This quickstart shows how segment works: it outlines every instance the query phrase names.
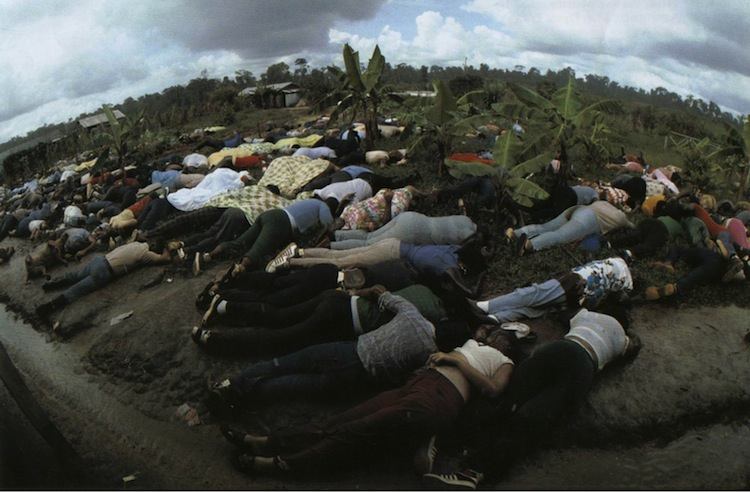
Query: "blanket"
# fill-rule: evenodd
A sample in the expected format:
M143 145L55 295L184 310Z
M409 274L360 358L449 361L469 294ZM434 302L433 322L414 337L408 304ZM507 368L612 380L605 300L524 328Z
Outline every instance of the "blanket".
M314 134L304 137L296 137L284 138L279 140L274 144L273 148L277 150L282 149L296 145L303 147L311 147L315 145L323 136Z
M294 198L297 191L324 172L332 165L329 161L322 159L318 159L312 160L305 156L285 156L272 160L258 184L264 187L271 185L278 187L282 196L289 198Z
M239 173L233 170L226 168L219 168L210 173L194 188L184 188L168 195L167 200L177 209L183 211L191 211L202 207L215 196L228 191L240 188L244 186L240 178L248 173L243 171Z
M250 224L254 223L259 215L268 210L286 207L295 201L277 195L271 192L264 187L256 185L250 185L242 188L223 193L209 200L205 205L222 208L239 208L244 212Z
M209 167L214 167L227 156L232 157L232 162L234 163L238 157L245 157L257 154L266 154L272 152L274 148L273 144L265 142L264 143L248 144L242 144L235 148L225 148L220 151L212 153L208 157L208 163Z

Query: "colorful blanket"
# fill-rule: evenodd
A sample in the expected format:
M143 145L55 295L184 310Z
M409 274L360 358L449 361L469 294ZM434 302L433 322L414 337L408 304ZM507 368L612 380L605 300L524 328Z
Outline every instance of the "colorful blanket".
M238 208L242 210L251 224L256 220L259 215L268 210L285 207L296 201L284 198L273 193L264 187L256 185L250 185L239 189L227 192L213 198L204 205L222 208Z
M312 160L305 156L284 156L273 160L258 183L259 186L265 187L269 185L273 185L278 187L282 196L289 198L294 198L297 192L304 186L328 169L332 165L329 161L322 159L318 159Z
M323 136L314 134L304 137L293 137L281 139L276 142L273 147L277 150L289 147L293 145L297 145L301 147L311 147L315 145Z
M232 157L233 164L237 158L250 156L256 154L266 154L273 151L273 144L265 142L264 143L250 144L242 144L235 148L225 148L220 151L210 154L208 158L208 163L209 167L214 167L226 157Z

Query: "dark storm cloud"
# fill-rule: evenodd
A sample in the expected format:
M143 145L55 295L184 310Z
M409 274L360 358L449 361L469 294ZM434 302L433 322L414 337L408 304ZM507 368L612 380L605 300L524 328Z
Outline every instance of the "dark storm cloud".
M327 50L327 30L338 20L355 21L373 18L385 0L372 1L352 0L307 0L302 2L257 0L251 2L241 1L201 2L189 1L167 4L158 9L170 11L161 19L153 19L160 32L196 51L223 49L236 51L246 58L263 58L280 56L303 50Z

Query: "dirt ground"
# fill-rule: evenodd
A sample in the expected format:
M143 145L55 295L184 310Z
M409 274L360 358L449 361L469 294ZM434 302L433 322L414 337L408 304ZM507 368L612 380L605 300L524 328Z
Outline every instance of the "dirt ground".
M53 318L62 324L56 334L32 315L35 306L49 298L41 289L41 280L23 283L23 258L31 244L10 239L18 251L10 264L0 266L0 298L13 314L0 313L0 338L35 395L85 461L91 483L108 488L396 489L419 488L419 479L411 470L411 455L394 455L380 462L310 481L247 477L234 470L229 461L232 451L201 403L207 383L232 373L253 360L219 358L202 352L190 339L189 330L200 318L193 301L209 279L229 264L216 265L198 277L157 267L142 269L72 305ZM518 465L498 483L486 485L500 489L573 488L750 488L750 348L743 338L750 329L747 284L725 293L713 294L728 285L705 289L688 302L635 306L632 326L645 345L633 363L603 372L585 405L571 424L552 437L548 447ZM577 252L556 251L518 259L501 247L490 267L484 294L488 295L552 275L549 264L561 271L587 258ZM259 429L278 428L321 418L365 395L344 395L336 405L282 402L256 410L246 417ZM186 403L197 409L202 424L190 427L175 415L178 407ZM109 319L132 309L133 316L111 327ZM540 341L555 335L555 330L541 327ZM138 478L124 486L121 477L134 474ZM159 276L163 280L152 288L141 288ZM12 407L7 398L1 398L3 409Z

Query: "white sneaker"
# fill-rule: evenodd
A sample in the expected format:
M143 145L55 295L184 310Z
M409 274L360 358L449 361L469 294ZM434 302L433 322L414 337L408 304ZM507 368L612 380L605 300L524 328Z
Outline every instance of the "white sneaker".
M435 459L438 453L438 450L435 444L436 438L434 434L426 443L417 450L414 459L414 466L417 473L423 475L431 473L433 469Z
M459 472L453 473L436 474L430 473L423 475L423 481L426 486L432 489L449 490L475 490L483 478L483 474L470 469L466 469Z
M278 269L283 266L287 264L289 259L297 256L299 249L296 243L292 242L286 247L271 261L267 265L265 269L266 273L274 273Z

